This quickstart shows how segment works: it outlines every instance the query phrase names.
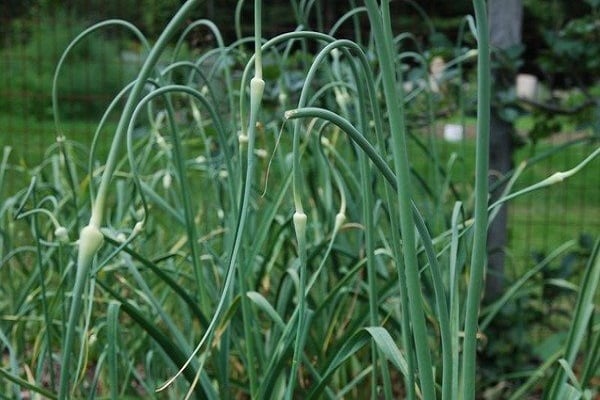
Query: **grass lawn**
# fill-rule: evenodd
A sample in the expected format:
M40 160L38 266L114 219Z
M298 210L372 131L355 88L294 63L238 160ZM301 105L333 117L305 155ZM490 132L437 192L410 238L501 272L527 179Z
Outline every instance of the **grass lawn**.
M5 149L10 146L10 171L5 178L4 188L0 188L0 194L12 194L16 190L26 187L29 180L27 170L39 165L50 154L58 154L56 143L57 134L54 122L50 120L38 120L34 118L24 118L20 116L13 116L0 113L0 148ZM96 129L96 122L88 121L66 121L61 123L63 135L70 141L77 143L76 149L81 154L80 160L85 160L89 151L93 136ZM100 141L97 152L101 157L106 157L111 140ZM115 124L109 124L103 133L110 135L109 130L114 130Z
M533 193L512 201L510 205L509 258L508 271L513 270L517 274L527 268L533 254L541 252L546 253L562 243L584 233L596 236L600 233L600 177L597 173L600 168L600 160L596 159L577 175L556 186ZM32 167L38 164L56 142L54 121L21 118L0 114L0 147L10 146L12 150L10 160L11 164L23 167ZM543 159L529 167L518 180L515 188L522 188L544 179L555 172L570 169L589 154L589 147L584 144L576 144L563 151ZM440 139L435 143L440 153L440 161L443 166L453 152L460 156L452 175L469 191L473 181L474 161L474 141L468 138L464 143L449 143ZM96 126L94 121L64 121L62 125L64 136L80 144L79 151L88 152ZM556 140L539 142L535 147L527 144L515 153L515 165L526 159L549 152L558 145ZM418 156L423 152L415 146L411 153L415 169L427 174L430 163L423 157ZM103 158L107 152L114 125L109 125L104 131L107 140L100 140L99 153ZM24 187L15 181L20 174L8 174L4 193L12 193L11 188Z
M534 255L546 254L568 240L576 239L582 234L590 235L595 239L600 233L600 159L596 159L576 175L559 184L510 201L509 212L509 238L507 270L519 276L532 265ZM591 152L589 143L579 143L568 147L563 151L552 154L556 147L565 144L570 140L569 135L562 135L534 144L527 144L516 151L514 158L515 166L524 161L547 154L551 154L530 165L523 173L515 184L515 190L519 190L542 180L559 171L565 171L574 167ZM466 139L465 142L451 143L440 140L436 143L440 152L440 162L444 165L453 152L460 156L455 168L454 176L470 190L474 180L474 158L475 148L473 139ZM427 161L418 159L416 169L422 170L428 168Z
M596 159L578 174L557 186L542 190L515 201L511 204L511 248L515 255L528 255L535 251L543 251L547 253L558 245L583 233L597 237L600 233L600 164L600 160ZM590 145L581 144L573 146L567 151L555 154L530 168L525 172L521 180L520 187L536 182L558 171L562 171L572 168L590 153ZM520 161L527 158L530 149L524 148L517 152L516 160ZM540 154L551 149L554 144L542 143L535 151Z
M56 143L56 137L57 137L55 125L52 120L38 120L34 118L28 118L0 113L0 147L10 146L12 150L11 162L14 164L31 167L36 165L42 160L49 147ZM61 123L63 135L68 139L86 145L90 144L96 128L96 121L65 121Z

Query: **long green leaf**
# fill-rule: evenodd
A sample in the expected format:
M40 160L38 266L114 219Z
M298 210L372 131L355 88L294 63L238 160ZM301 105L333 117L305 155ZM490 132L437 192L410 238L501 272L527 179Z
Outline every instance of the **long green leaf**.
M581 281L581 285L576 305L567 340L564 349L564 358L566 362L572 369L586 332L589 321L596 306L594 302L600 280L600 238L598 238L587 264L584 275ZM555 373L548 389L544 394L544 399L559 400L565 395L567 376L565 368L558 368Z
M358 331L347 339L333 357L325 364L326 368L322 374L322 378L309 393L306 398L311 399L318 397L331 375L345 362L365 346L369 344L374 340L378 348L385 357L403 374L408 373L406 361L399 350L394 341L385 328L381 327L368 327Z
M52 400L56 400L58 397L53 393L46 389L37 386L19 377L8 371L3 368L0 368L0 375L7 380L12 382L23 388L30 390Z

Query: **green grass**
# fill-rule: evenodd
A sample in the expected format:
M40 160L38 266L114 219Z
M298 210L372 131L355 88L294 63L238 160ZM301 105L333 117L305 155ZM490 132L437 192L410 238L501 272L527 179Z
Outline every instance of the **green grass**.
M515 271L523 271L531 261L534 252L546 252L566 241L575 238L580 234L598 234L600 217L600 185L588 184L598 180L593 171L600 168L600 160L595 160L588 168L562 184L560 190L547 189L513 201L510 206L510 240L508 248ZM0 114L0 146L12 147L10 164L28 168L38 165L56 142L56 130L53 120L26 119L15 115ZM586 156L589 149L585 143L569 147L565 150L541 161L526 170L517 183L517 187L525 187L541 180L555 172L569 169L579 160ZM474 168L474 140L468 139L463 143L450 143L437 138L441 162L445 163L453 152L460 156L454 170L456 188L464 189L463 193L470 193ZM90 145L96 126L96 121L63 121L62 126L66 137L82 147L77 147L83 156ZM522 161L550 151L567 140L563 133L561 143L550 138L535 145L526 145L517 151L514 158L516 166ZM428 155L421 147L410 142L414 168L427 176L431 171L431 165L428 161ZM190 141L190 152L199 154L205 149L200 141ZM97 159L104 159L108 152L108 141L101 141ZM8 174L6 188L17 188L17 174ZM110 135L117 125L111 124L104 131L104 135Z
M600 232L600 179L595 171L600 170L600 160L596 159L585 169L568 180L555 187L542 190L511 201L509 205L509 239L508 252L510 256L508 268L519 274L527 270L533 261L533 253L547 253L566 241L575 239L581 234L597 236ZM589 142L572 145L552 155L543 158L527 169L520 177L516 184L515 189L523 188L545 179L556 172L570 169L589 154L590 149ZM471 192L474 167L474 141L470 139L457 143L450 143L439 139L437 143L442 164L454 153L460 156L454 168L455 186L466 196ZM552 153L559 146L568 143L568 135L560 134L561 142L551 138L534 145L528 144L517 150L514 156L515 166L526 160ZM421 154L414 159L414 166L417 171L427 174L431 172L431 164L422 149L415 145L412 149L413 154Z
M17 114L11 115L0 113L0 144L1 148L8 146L12 148L11 163L28 167L32 167L41 163L50 147L56 143L57 133L53 119L42 120ZM62 122L62 132L67 139L89 148L97 125L97 121L67 121ZM105 158L108 150L105 141L99 150L99 155ZM113 122L104 132L105 135L110 135L115 126Z
M512 201L510 205L509 238L509 269L517 275L527 269L532 262L534 254L548 252L557 246L582 234L597 235L600 230L600 185L589 184L599 180L593 171L600 168L600 160L595 160L588 168L560 185L560 190L546 189ZM11 146L10 164L28 169L41 163L51 147L56 144L56 130L53 120L41 121L0 114L1 146ZM546 178L555 172L567 170L588 154L589 148L586 144L576 144L533 165L524 172L517 183L516 188L525 187ZM474 167L474 140L469 139L459 143L452 143L436 138L436 145L440 152L440 162L445 163L453 152L459 156L453 174L455 187L465 196L471 192ZM65 136L76 143L82 157L88 149L97 123L93 121L66 121L62 123ZM566 142L565 135L561 134L561 143L550 138L535 145L526 145L517 151L514 158L515 165L530 158L550 152L557 146ZM412 159L415 170L426 176L432 172L427 152L411 141L409 152L416 155ZM7 176L5 193L20 185L22 176L13 172ZM200 154L206 150L200 140L190 140L188 154ZM97 159L102 160L108 153L108 141L101 141ZM111 124L104 131L104 135L110 135L117 125ZM261 144L268 147L268 143Z
M600 233L600 181L596 171L600 170L600 160L596 159L583 171L554 189L545 189L537 193L533 193L522 199L515 200L511 205L511 218L514 222L511 231L511 249L516 256L524 257L536 252L547 253L561 243L576 238L582 233L597 237ZM567 150L555 154L528 169L522 177L521 187L537 182L557 171L563 171L573 167L581 159L589 154L590 146L586 143L572 146ZM561 143L543 142L536 146L535 154L544 154ZM515 158L518 162L531 156L531 149L524 148L518 151Z
M560 190L548 189L512 201L510 205L510 240L508 248L512 265L510 269L522 273L532 261L532 256L536 251L545 253L559 245L582 234L597 235L600 230L600 183L594 171L600 168L600 160L595 160L589 167L560 185ZM41 121L0 114L1 146L8 146L12 148L10 163L24 167L32 167L40 164L49 148L56 143L56 130L53 120ZM533 165L524 172L515 187L522 188L544 179L555 172L569 169L588 154L589 148L586 144L576 144ZM455 185L465 195L471 192L474 167L474 139L468 139L463 143L452 143L436 138L442 164L446 162L453 152L460 157L454 168ZM89 147L97 123L93 121L66 121L62 123L65 136L79 145L83 156ZM560 133L561 143L553 139L545 140L535 145L526 145L517 151L514 158L516 166L522 161L551 151L557 146L566 142L569 137ZM416 155L412 158L414 169L427 176L432 171L427 152L411 141L409 152ZM200 140L190 140L189 154L200 154L205 150ZM97 159L104 159L108 152L108 141L101 141ZM16 188L16 174L8 174L6 187ZM105 135L110 135L117 125L111 124L103 131ZM262 146L270 146L267 142ZM599 184L589 184L595 181Z

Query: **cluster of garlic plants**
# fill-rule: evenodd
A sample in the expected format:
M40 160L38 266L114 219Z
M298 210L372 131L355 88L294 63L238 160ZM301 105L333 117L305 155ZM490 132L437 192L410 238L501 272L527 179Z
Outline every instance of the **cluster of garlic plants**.
M0 217L26 223L31 233L2 258L4 274L20 286L8 284L5 291L13 323L0 331L8 362L0 370L6 392L18 397L28 390L50 399L109 397L114 398L340 398L474 399L480 388L477 378L477 348L481 330L523 283L519 281L481 317L480 301L485 268L487 224L501 203L565 179L597 157L599 148L573 169L515 193L510 192L524 165L515 171L500 202L488 205L488 146L490 98L488 33L485 0L474 0L475 20L468 19L478 46L446 64L447 69L477 55L477 136L474 190L467 199L451 195L453 157L444 169L432 136L424 154L433 164L430 175L414 170L406 113L414 99L425 99L430 126L434 116L428 83L404 94L402 64L408 57L423 65L423 82L431 82L423 55L401 50L409 35L392 33L389 1L366 0L364 7L354 5L328 33L300 28L264 41L262 37L261 0L254 1L254 36L226 45L214 23L202 19L188 25L177 40L172 40L199 1L186 1L152 46L138 29L121 20L104 21L81 33L65 52L56 70L56 80L73 47L103 28L119 26L129 30L148 52L137 78L114 99L99 123L91 149L76 147L61 130L56 89L54 93L58 140L40 169L32 171L30 185L3 203ZM514 394L519 396L548 379L547 399L591 395L590 379L598 365L597 352L585 361L579 381L572 372L581 345L597 350L600 334L591 321L600 268L597 245L581 283L574 320L563 352L537 371L556 370L552 378L536 373ZM178 59L188 33L207 28L216 39L216 46L193 60ZM344 22L359 27L358 19L368 20L372 32L365 45L334 36ZM291 2L300 25L318 9L320 2ZM108 158L101 163L95 155L97 144L112 140ZM265 60L278 71L271 81L262 75ZM115 132L106 132L105 123L115 115L120 119ZM298 66L292 52L316 48L314 56L304 53ZM295 83L290 67L302 71L301 85ZM1 179L7 170L6 154L0 170ZM164 55L169 43L174 43L170 58ZM242 0L235 14L239 26Z

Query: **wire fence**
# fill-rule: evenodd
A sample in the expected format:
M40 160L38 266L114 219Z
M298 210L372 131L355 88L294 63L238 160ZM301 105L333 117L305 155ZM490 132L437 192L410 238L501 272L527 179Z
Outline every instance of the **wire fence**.
M10 1L0 4L0 26L11 27L10 35L4 30L0 50L0 139L0 148L12 147L10 163L24 167L32 167L42 160L47 149L55 143L57 134L52 118L51 88L53 75L58 58L70 40L86 27L78 20L59 13L20 20L18 25L11 16ZM509 213L510 241L509 259L526 259L535 253L544 254L564 242L584 234L595 239L600 233L600 160L596 160L575 178L549 190L528 196L511 204ZM110 32L101 39L91 39L71 56L59 83L59 105L66 137L84 144L90 144L95 125L104 109L123 84L132 78L141 61L139 44L117 31ZM535 165L524 175L524 181L529 182L548 176L560 169L573 167L590 152L588 147L579 145L561 152ZM572 134L539 145L547 149L551 144L563 143L576 135ZM9 180L5 182L4 195L15 187L24 187L23 183ZM525 158L527 150L522 150L516 158Z

